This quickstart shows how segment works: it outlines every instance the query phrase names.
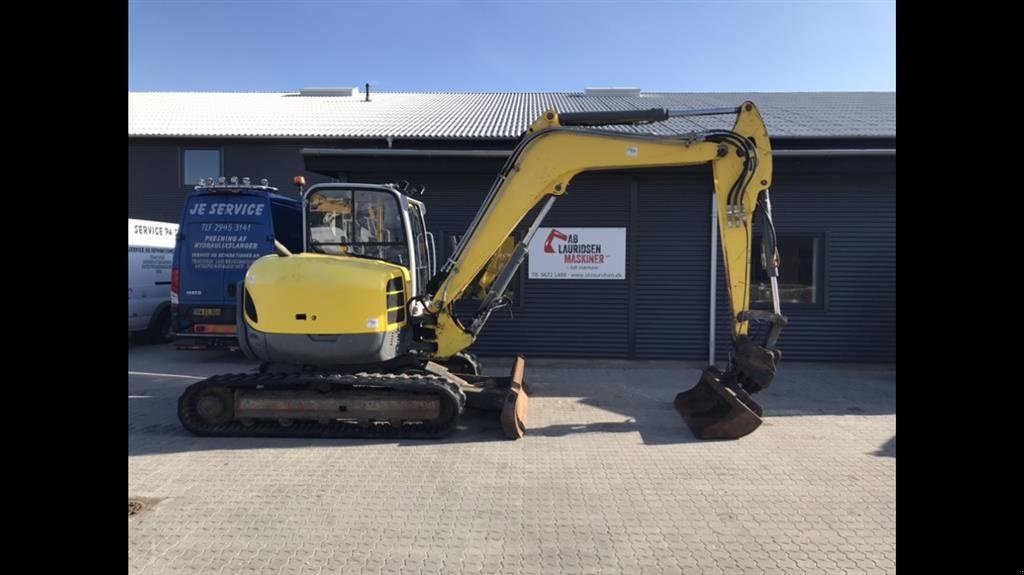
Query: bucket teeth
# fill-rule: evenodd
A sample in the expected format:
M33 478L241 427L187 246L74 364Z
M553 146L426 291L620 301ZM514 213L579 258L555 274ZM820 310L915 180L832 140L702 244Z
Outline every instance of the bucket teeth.
M678 394L674 402L675 407L695 435L701 439L737 439L752 432L761 425L763 410L750 396L738 386L729 387L724 384L722 374L712 369L704 369L698 383L692 389Z

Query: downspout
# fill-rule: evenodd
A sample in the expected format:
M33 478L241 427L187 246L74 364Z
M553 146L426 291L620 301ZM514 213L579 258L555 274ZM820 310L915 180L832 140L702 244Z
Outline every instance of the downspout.
M711 221L711 244L710 267L710 287L709 320L709 342L708 361L709 365L715 365L716 329L717 274L718 232L717 194L713 193L712 198Z

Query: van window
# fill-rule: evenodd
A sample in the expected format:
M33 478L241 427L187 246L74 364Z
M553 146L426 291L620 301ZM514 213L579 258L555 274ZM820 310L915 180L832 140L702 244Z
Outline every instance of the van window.
M293 253L298 253L302 251L301 214L297 204L291 205L274 201L271 203L275 237Z

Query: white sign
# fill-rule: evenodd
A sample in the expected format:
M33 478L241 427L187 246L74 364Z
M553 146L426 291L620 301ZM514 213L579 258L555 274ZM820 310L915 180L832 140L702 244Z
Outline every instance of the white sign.
M170 299L171 272L175 240L179 224L146 220L128 219L128 257L129 331L145 329L148 324L149 318L161 301Z
M539 228L529 246L528 266L530 279L580 279L625 280L626 228Z
M176 237L179 225L174 223L128 218L128 246L142 246L167 248L174 249Z

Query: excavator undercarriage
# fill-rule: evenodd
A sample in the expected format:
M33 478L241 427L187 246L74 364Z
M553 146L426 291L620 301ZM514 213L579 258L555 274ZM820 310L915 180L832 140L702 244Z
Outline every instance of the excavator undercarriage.
M502 430L508 438L518 439L525 433L527 402L524 379L525 359L517 356L509 377L490 377L472 374L456 374L433 362L417 365L407 364L390 372L371 373L367 372L350 373L311 371L249 373L218 375L191 385L179 399L179 418L189 431L202 436L319 437L352 438L432 438L446 436L453 431L460 416L467 407L501 412Z

